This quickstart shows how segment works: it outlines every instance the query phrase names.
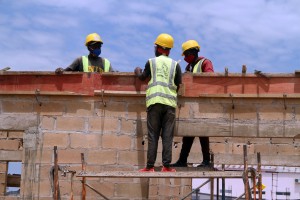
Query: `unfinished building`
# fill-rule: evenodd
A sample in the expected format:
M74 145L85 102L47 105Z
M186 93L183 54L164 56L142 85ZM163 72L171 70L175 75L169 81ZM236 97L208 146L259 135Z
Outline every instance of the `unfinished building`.
M0 199L52 199L56 194L61 199L82 199L83 194L88 199L181 199L192 191L192 178L185 175L181 178L175 177L153 178L141 177L121 177L117 178L105 177L82 178L77 175L83 170L90 172L135 172L140 168L145 166L146 160L147 143L142 144L146 134L145 90L147 84L138 80L133 73L65 73L57 76L52 72L0 72ZM248 153L248 164L257 165L257 152L261 153L261 165L288 166L300 166L300 75L296 72L292 74L230 74L224 73L202 74L184 74L178 102L177 117L177 124L174 141L178 148L173 147L173 161L177 160L180 149L181 136L209 136L215 164L243 164L243 146L246 145ZM201 163L199 140L195 140L188 163ZM11 162L21 162L21 175L8 174L8 167ZM14 196L6 192L8 187L20 187L19 193ZM161 166L161 143L158 151L157 166ZM55 181L54 166L59 166L59 178Z

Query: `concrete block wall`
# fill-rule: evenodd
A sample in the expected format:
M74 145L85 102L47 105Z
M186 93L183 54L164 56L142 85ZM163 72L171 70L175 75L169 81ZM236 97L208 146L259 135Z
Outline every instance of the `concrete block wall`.
M81 153L84 153L85 161L87 165L86 170L98 172L103 171L136 171L145 166L147 145L142 145L142 134L137 131L146 117L144 98L137 98L111 97L105 98L106 105L97 97L77 97L47 96L39 97L40 105L33 96L3 96L0 101L1 113L0 118L5 122L0 125L0 130L24 130L22 157L23 166L21 188L21 199L30 199L34 198L45 199L52 199L51 170L54 164L54 156L53 147L58 146L58 165L63 166L69 166L69 169L80 172L82 168ZM86 182L93 187L104 196L109 199L170 199L178 199L191 191L191 179L174 179L164 180L132 178L90 178ZM72 192L75 199L81 199L82 188L81 179L68 173L66 177L59 176L60 192L62 199L69 199ZM86 199L103 199L95 192L86 186L87 194ZM161 165L161 145L160 143L157 166ZM3 148L12 148L11 143L3 143ZM20 103L22 109L17 108Z
M215 136L222 135L226 137L210 137L210 148L214 156L216 164L243 164L243 145L247 143L248 149L248 164L257 165L257 152L261 153L263 165L296 166L300 166L300 133L297 131L300 126L299 115L300 103L299 99L263 98L237 98L233 99L227 98L180 98L178 103L182 106L177 111L177 117L179 117L177 135L189 135L191 132L200 134L204 136ZM196 163L202 162L202 157L199 139L196 137L189 157L187 162ZM174 155L179 154L182 145L178 143L178 148L174 148ZM181 142L181 137L177 137L174 141Z
M145 166L146 160L147 142L142 146L143 134L146 134L146 126L145 97L111 96L100 97L76 96L39 96L37 101L36 96L24 95L2 95L0 99L0 127L1 133L16 132L24 132L22 148L14 149L15 143L0 143L2 148L14 148L6 151L14 152L9 157L19 158L23 163L21 193L21 199L30 199L39 197L39 199L52 199L52 192L50 172L54 162L53 146L58 146L58 164L62 166L70 166L71 170L81 171L81 153L84 153L88 171L93 171L97 172L111 170L120 171L124 170L135 171ZM182 105L179 115L179 119L187 124L197 122L204 127L211 121L220 126L226 124L231 132L225 137L210 137L211 143L210 147L215 156L215 164L243 164L242 153L244 144L248 145L249 164L256 164L256 153L261 152L263 165L274 165L299 166L300 146L299 138L272 138L272 134L276 134L275 124L279 126L281 130L288 130L287 126L299 127L300 101L287 99L287 110L283 109L282 100L260 99L242 99L234 102L236 107L232 109L232 99L216 98L184 98L179 101ZM108 199L179 199L191 191L191 179L154 179L124 178L120 179L108 178L88 178L87 182ZM68 173L66 177L59 176L60 192L62 199L69 199L71 194L74 193L74 199L80 199L82 186L79 178ZM265 138L247 137L231 137L234 131L243 133L244 129L236 130L234 124L246 124L245 128L249 125L256 124L257 130L267 132L269 137ZM200 163L202 159L199 141L196 137L188 162L195 163ZM87 187L87 199L102 199L99 195ZM177 148L173 147L173 161L175 162L178 158L181 147L180 142ZM160 142L156 166L161 166L161 144ZM266 124L272 124L270 129L259 129ZM181 137L175 137L174 141L181 141ZM8 159L1 156L0 163ZM217 127L207 126L213 130ZM71 191L71 183L73 183L73 187Z
M23 146L23 132L19 131L0 131L0 196L5 196L7 185L8 164L11 161L22 161L21 157Z

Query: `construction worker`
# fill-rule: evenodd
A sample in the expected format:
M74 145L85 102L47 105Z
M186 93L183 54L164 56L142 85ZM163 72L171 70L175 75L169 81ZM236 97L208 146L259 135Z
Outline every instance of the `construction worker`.
M146 94L147 119L148 139L147 164L145 168L138 170L141 172L154 172L154 165L156 160L158 144L160 134L162 139L162 160L163 166L161 170L163 172L175 172L176 170L170 167L170 165L172 158L172 145L175 123L175 114L177 103L177 93L182 80L181 75L181 69L179 63L168 57L171 49L175 43L172 36L163 32L156 39L154 43L155 53L156 57L148 60L143 71L138 66L134 71L136 75L140 80L144 80L148 77L150 77Z
M96 33L92 33L88 35L87 35L86 39L85 44L89 52L89 56L82 56L74 60L72 64L66 68L65 69L61 68L57 68L54 73L60 74L64 71L68 71L89 72L100 72L98 73L107 72L112 72L113 70L112 68L109 60L98 56L101 54L101 49L103 42L100 36Z
M185 70L187 72L197 73L210 72L214 72L213 66L211 61L201 56L197 56L200 50L200 46L197 41L193 40L188 40L182 44L182 56L184 56L184 60L188 63ZM191 149L194 139L194 137L183 137L182 142L182 146L180 154L180 156L177 162L173 164L171 164L171 166L176 167L187 167L187 159ZM200 141L203 158L203 160L201 164L196 167L206 167L210 166L210 159L209 142L209 138L207 137L199 137Z

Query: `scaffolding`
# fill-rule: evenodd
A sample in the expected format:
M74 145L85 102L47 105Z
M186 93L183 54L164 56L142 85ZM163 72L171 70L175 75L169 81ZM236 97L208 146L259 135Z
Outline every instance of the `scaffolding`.
M244 193L240 195L237 199L243 198L247 200L257 199L257 188L259 196L258 199L260 200L262 199L261 168L261 164L260 153L257 153L257 159L258 163L257 170L248 167L247 149L246 145L243 146L244 158L244 171L226 171L224 168L224 164L222 171L213 171L209 170L201 171L189 171L167 172L169 173L161 172L151 172L143 173L136 171L112 171L92 172L86 171L86 164L83 153L81 153L82 170L75 176L83 178L81 179L82 185L81 199L84 200L86 199L86 186L88 187L101 196L106 199L97 189L86 183L86 178L100 178L98 177L107 178L208 178L208 180L197 188L193 190L188 194L181 198L183 200L190 196L203 186L209 182L211 190L210 199L213 200L214 198L214 180L216 177L217 181L221 178L222 180L222 199L225 199L225 178L242 178L244 183ZM56 200L60 199L59 194L58 173L59 167L57 163L57 147L54 147L54 156L55 160L54 165L54 185L53 198ZM77 172L72 171L65 171L65 173L71 172L73 174ZM249 179L252 180L252 186L250 186ZM217 190L219 190L219 184L217 184ZM72 181L71 183L71 189L72 187ZM253 190L253 196L251 195ZM73 199L73 196L70 198ZM216 198L219 199L219 196Z

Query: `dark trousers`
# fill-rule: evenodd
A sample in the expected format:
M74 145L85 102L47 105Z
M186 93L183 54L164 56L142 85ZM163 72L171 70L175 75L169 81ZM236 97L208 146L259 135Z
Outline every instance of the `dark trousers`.
M173 107L161 104L155 104L147 107L147 117L148 139L147 164L147 168L154 167L154 165L156 160L159 137L161 136L162 140L162 162L164 167L169 167L172 159L172 145L174 132L175 122L176 117L175 116L175 108Z
M189 155L193 142L195 137L183 137L182 142L183 142L180 154L179 161L181 161L183 163L187 163L187 159ZM203 157L203 161L210 161L209 143L209 137L199 137L202 153Z

